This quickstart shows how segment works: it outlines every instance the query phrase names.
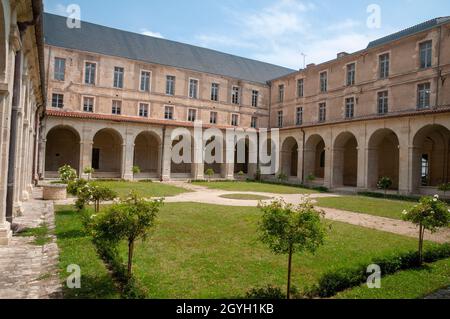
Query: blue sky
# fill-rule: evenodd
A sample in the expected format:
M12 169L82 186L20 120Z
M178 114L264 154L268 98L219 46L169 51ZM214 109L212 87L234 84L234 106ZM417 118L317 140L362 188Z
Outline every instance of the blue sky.
M339 51L354 52L366 47L369 41L400 30L435 17L450 15L450 0L435 0L421 1L415 0L375 1L347 0L343 1L329 0L320 1L306 0L212 0L130 0L126 1L112 0L44 0L45 11L65 16L67 5L76 4L80 6L82 20L130 31L201 46L297 69L303 66L302 53L306 54L306 63L320 63L334 58ZM366 11L371 4L376 4L380 10L380 27L368 27L367 21L371 14Z

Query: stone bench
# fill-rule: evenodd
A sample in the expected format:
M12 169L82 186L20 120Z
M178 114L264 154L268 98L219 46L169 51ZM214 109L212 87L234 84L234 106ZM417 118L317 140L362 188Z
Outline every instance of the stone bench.
M54 184L52 185L47 185L43 186L43 199L46 200L63 200L67 199L67 185L61 184Z

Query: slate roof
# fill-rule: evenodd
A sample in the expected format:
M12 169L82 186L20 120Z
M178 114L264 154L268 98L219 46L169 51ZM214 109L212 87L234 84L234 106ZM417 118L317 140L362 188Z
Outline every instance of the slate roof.
M408 28L398 32L376 40L370 42L367 48L368 49L381 45L397 40L404 37L412 35L417 33L422 32L440 25L450 22L450 16L445 17L435 18L419 24Z
M295 70L208 49L159 38L152 37L111 28L83 21L80 29L71 29L66 26L66 17L44 13L44 40L46 44L58 47L125 58L129 59L187 69L259 83L266 83L270 80L295 72Z

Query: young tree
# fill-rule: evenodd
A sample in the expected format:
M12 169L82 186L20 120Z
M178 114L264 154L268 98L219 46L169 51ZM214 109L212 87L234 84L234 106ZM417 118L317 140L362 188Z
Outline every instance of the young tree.
M141 170L139 166L133 166L132 169L133 177L136 177L134 176L141 173Z
M237 173L239 179L242 180L245 178L245 173L243 171L239 171L238 174Z
M288 180L288 176L284 173L282 172L278 174L277 178L280 183L286 182Z
M387 192L387 190L391 187L393 183L391 179L388 177L382 177L378 182L377 187L380 189L384 190L384 194L386 198Z
M450 183L446 183L439 185L438 189L444 193L444 197L446 197L446 194L449 190L450 192Z
M64 184L68 184L71 181L73 181L77 179L77 173L75 169L74 169L69 165L65 165L61 167L60 167L58 171L60 178L60 179Z
M132 276L132 270L135 242L139 239L146 240L151 228L155 226L155 220L164 200L147 201L139 197L133 191L128 198L120 203L112 206L108 209L94 218L96 219L93 226L93 232L96 240L104 241L116 246L121 240L126 240L128 245L128 252L127 273L129 280Z
M210 182L215 173L213 169L210 168L205 171L205 175L208 177L208 181Z
M323 216L323 212L316 210L310 199L306 199L304 202L297 206L287 204L282 200L277 200L267 205L261 204L260 208L263 212L262 220L259 226L261 241L269 246L270 249L276 254L288 254L287 300L290 298L291 286L291 279L292 257L294 253L299 252L308 251L314 253L319 246L323 245L326 231L322 220Z
M89 182L92 176L93 173L94 175L95 171L92 167L89 166L85 168L83 172L85 173L83 174L86 174L88 178L88 180Z
M445 202L439 201L439 196L435 195L434 197L421 197L419 204L408 210L403 211L403 218L405 221L409 221L415 224L419 227L419 247L418 251L419 255L419 263L423 264L423 246L425 230L429 230L433 233L439 230L439 228L448 227L450 223L450 213Z
M83 210L87 204L93 203L94 205L95 212L100 212L100 206L101 202L113 200L117 197L117 193L110 189L105 187L101 187L96 185L93 185L88 183L83 186L81 186L78 190L77 196L77 200L75 204L78 209Z

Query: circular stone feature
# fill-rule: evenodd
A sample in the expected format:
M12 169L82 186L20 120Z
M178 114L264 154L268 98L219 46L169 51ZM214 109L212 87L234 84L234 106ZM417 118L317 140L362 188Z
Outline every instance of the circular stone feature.
M46 200L63 200L67 199L67 185L61 184L53 184L51 185L47 185L43 186L43 199Z
M219 197L227 199L242 200L270 200L271 198L266 196L251 194L227 194L225 195L219 196Z

